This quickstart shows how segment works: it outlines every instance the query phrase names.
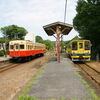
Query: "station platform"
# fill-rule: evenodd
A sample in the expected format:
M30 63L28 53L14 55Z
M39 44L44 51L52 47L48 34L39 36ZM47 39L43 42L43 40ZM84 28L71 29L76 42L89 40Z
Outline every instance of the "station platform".
M62 57L64 58L61 59L61 63L59 63L52 58L46 66L44 70L44 71L43 75L37 77L36 85L35 83L30 90L30 93L29 91L28 96L30 96L38 98L39 100L43 99L42 100L52 99L55 100L55 99L59 100L62 97L67 99L65 100L94 100L91 95L88 91L88 90L83 83L80 77L76 74L78 70L79 69L75 68L73 63L67 58Z
M0 62L9 61L7 60L11 59L11 56L10 58L8 54L6 58L5 56L0 57Z

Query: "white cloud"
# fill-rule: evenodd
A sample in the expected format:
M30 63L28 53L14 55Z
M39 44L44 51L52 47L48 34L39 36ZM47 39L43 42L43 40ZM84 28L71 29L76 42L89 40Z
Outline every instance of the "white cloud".
M1 13L0 11L0 20L2 24L0 24L0 27L7 25L15 24L26 28L29 32L34 33L38 35L43 36L44 39L50 39L54 40L54 38L48 37L44 31L42 27L44 25L54 22L59 21L63 21L64 19L64 12L65 0L1 0L0 3L1 4L0 9ZM78 0L66 0L68 1L67 10L67 17L66 22L70 24L72 24L72 20L74 17L76 13L75 10L76 1ZM72 36L74 37L77 33L73 30L70 34L74 35ZM64 40L73 38L69 35L66 39L65 37Z

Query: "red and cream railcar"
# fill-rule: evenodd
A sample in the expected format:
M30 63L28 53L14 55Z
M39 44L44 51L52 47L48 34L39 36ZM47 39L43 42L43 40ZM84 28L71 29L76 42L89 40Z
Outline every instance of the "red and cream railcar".
M46 46L44 44L38 43L34 43L30 41L22 40L12 40L14 41L10 41L9 46L9 55L14 58L17 57L15 58L22 57L30 57L41 54L43 55L46 51Z

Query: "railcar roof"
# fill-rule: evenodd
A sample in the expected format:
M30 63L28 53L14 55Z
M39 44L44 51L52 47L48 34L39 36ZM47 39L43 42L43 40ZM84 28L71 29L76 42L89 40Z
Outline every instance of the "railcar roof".
M76 42L80 41L78 42L87 41L91 41L89 40L73 40L70 42L73 42L78 41Z
M39 43L35 43L31 41L27 40L13 40L9 42L12 43L17 43L15 42L19 43L21 42L24 43L33 43L39 45L44 45L46 44Z

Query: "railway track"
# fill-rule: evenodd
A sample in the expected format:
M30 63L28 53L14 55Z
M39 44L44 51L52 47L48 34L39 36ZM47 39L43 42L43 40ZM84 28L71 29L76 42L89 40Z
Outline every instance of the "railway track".
M16 61L16 63L12 63L8 61L6 62L1 62L0 65L0 73L10 69L18 66L24 63L17 63ZM29 63L34 61L33 60L36 61L34 60L38 59L42 57L36 57L36 59L32 59L32 60L25 62L25 63ZM45 57L48 56L49 58L49 55L45 55ZM39 65L38 63L37 67ZM43 55L43 57L44 57L44 56Z
M4 64L0 66L0 73L10 69L18 66L19 65L21 64L19 64L15 63L17 64L13 63L7 62L9 63L4 63Z
M91 65L90 65L86 63L81 63L83 64L75 64L84 71L97 85L98 83L99 88L100 86L100 70L98 70Z

